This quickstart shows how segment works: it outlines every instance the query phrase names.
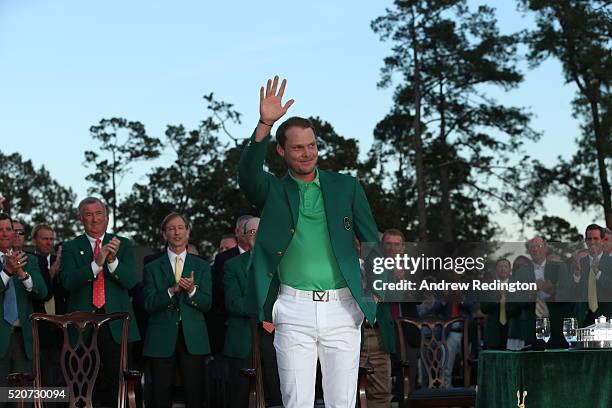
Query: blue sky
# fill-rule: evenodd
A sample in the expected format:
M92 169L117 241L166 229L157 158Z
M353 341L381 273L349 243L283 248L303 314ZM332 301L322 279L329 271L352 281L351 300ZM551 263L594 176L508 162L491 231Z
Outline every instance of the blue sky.
M102 118L118 116L143 122L151 135L162 136L167 124L182 124L193 129L203 117L205 108L201 96L213 91L217 98L234 104L243 115L243 124L230 129L236 135L247 136L257 121L258 89L265 79L277 73L288 78L287 95L297 100L290 112L297 115L317 115L330 122L339 134L359 140L364 152L370 146L374 126L388 111L391 104L391 91L376 88L383 57L389 54L390 44L381 42L370 28L370 21L392 5L392 1L345 0L296 2L208 1L163 1L1 0L0 5L0 149L5 153L19 152L37 165L45 165L62 184L71 186L81 198L87 190L82 152L95 147L87 129ZM558 62L548 61L539 68L526 72L526 80L520 88L509 93L495 92L495 97L508 104L529 107L536 114L532 126L543 133L542 141L527 146L530 155L551 164L557 155L571 156L579 122L571 117L570 102L574 94L574 86L565 85ZM530 20L517 12L513 1L496 0L486 2L497 9L501 31L508 33L530 25ZM583 226L600 214L573 214L563 200L550 199L548 213L564 216L574 224ZM134 181L142 181L148 166L136 166L134 174L124 180L121 189L126 192ZM507 230L507 239L515 238L516 220L505 214L497 219ZM164 164L164 157L153 164Z

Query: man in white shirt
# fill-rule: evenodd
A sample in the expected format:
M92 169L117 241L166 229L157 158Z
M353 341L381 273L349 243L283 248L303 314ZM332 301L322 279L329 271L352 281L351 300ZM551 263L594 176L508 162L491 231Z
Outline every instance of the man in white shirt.
M590 224L585 231L585 241L589 252L588 256L583 257L580 261L581 268L575 268L573 279L578 288L577 292L581 294L582 299L586 299L586 311L579 307L579 312L580 316L584 316L582 326L587 326L593 324L596 317L603 315L608 317L612 317L612 272L612 258L608 256L603 256L603 247L604 229L596 224Z

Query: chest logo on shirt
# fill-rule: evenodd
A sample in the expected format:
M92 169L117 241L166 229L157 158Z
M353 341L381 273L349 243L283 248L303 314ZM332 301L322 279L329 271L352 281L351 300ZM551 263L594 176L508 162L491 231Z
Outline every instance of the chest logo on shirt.
M343 219L344 228L348 231L350 231L352 227L350 218L347 216L346 215Z

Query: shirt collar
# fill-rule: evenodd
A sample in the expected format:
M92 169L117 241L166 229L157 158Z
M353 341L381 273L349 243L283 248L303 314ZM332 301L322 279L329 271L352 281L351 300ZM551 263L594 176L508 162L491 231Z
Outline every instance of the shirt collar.
M544 269L546 265L547 260L545 258L541 264L536 264L534 261L534 268L537 269Z
M603 256L603 252L601 252L595 257L598 258L596 259L600 261L602 256ZM589 260L592 262L594 258L594 257L589 254Z
M306 182L302 180L297 178L292 174L291 170L288 171L291 178L297 183L300 188L307 185L312 184L314 184L320 187L320 184L318 167L316 167L315 170L315 178L310 182Z
M175 259L177 256L181 258L181 260L183 263L184 264L187 252L186 249L181 252L180 254L176 254L169 249L168 247L167 252L171 265L172 263L173 266L176 261Z
M92 247L95 246L95 243L97 239L92 237L87 234L85 234L88 240L92 246ZM99 238L101 243L103 242L105 235L105 233Z

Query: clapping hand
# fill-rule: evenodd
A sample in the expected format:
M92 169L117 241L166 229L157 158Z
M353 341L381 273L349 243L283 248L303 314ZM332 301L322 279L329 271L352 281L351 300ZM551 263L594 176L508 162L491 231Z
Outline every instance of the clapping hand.
M178 285L179 285L181 289L185 290L188 294L191 293L194 288L194 272L192 271L189 278L185 278L183 277L179 280Z
M20 251L19 252L15 252L7 256L7 261L5 265L5 269L11 274L21 278L25 276L25 272L23 268L28 262L28 257L24 252Z

